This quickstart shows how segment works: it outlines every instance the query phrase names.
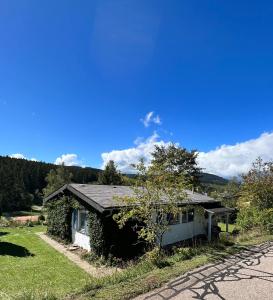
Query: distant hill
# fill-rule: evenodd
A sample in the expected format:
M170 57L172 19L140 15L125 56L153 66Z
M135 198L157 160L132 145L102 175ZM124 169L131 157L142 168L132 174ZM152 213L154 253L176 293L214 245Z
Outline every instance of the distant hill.
M228 182L228 180L219 176L213 174L207 173L202 173L200 180L202 184L211 184L222 185L226 185Z
M226 185L228 182L228 180L219 176L213 174L207 173L202 173L200 177L200 180L201 184L206 185ZM130 178L133 178L137 175L133 174L126 174L124 175Z

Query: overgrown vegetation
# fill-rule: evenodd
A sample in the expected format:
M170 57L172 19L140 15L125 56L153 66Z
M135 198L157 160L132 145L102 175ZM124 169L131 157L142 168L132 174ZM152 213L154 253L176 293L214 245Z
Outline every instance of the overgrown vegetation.
M52 236L58 237L65 242L71 242L72 235L71 228L71 221L72 216L73 202L71 198L66 196L63 196L57 200L47 202L47 233Z
M106 277L93 280L91 284L86 286L81 293L71 296L71 299L108 299L117 300L132 299L138 295L149 291L159 287L170 280L187 272L197 267L222 259L222 258L240 251L247 246L255 244L259 244L273 239L273 236L265 234L259 231L250 231L248 235L244 234L237 237L232 237L228 240L224 239L210 244L197 244L191 247L174 248L172 252L161 257L161 264L155 264L150 253L145 255L134 264L122 272Z
M254 162L250 171L246 174L242 176L243 179L240 191L240 196L238 201L239 211L237 219L237 224L244 230L248 230L254 228L259 228L262 230L268 230L269 232L273 232L273 162L264 162L260 157Z
M88 215L89 219L88 221L89 223L89 227L90 245L92 245L92 249L96 255L97 256L106 256L108 251L107 251L105 243L105 236L103 220L101 214L100 214L94 210L90 210Z
M135 184L132 188L132 196L120 197L117 199L125 206L113 217L121 229L131 220L136 220L139 225L135 228L140 240L144 240L154 252L154 256L159 255L158 259L160 260L161 251L163 246L163 239L165 234L169 229L169 224L171 219L176 219L181 211L182 207L179 207L179 203L187 204L187 196L185 190L187 188L194 188L199 181L200 170L197 166L196 159L197 155L195 151L189 152L185 149L172 144L166 147L162 146L155 146L155 150L152 154L152 160L150 166L145 166L143 159L135 166L138 176L136 177Z

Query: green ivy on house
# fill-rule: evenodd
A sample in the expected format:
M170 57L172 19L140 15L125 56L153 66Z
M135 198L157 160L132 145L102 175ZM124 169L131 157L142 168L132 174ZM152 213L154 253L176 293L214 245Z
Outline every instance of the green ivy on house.
M97 212L93 209L89 211L88 217L89 231L90 241L90 245L97 256L106 256L109 254L108 253L105 240L105 225L103 221L103 216Z
M77 202L72 198L67 196L63 196L57 200L53 201L49 201L46 206L47 208L47 234L57 237L66 242L71 242L72 238L71 224L72 218L72 210L77 207Z

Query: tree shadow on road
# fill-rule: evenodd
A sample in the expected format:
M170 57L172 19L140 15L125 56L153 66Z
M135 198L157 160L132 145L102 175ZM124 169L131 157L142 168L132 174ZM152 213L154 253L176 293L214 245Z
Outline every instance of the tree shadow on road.
M183 291L190 291L193 299L207 299L208 294L214 296L214 299L226 300L221 294L216 284L220 282L227 282L257 279L273 282L273 273L266 272L254 269L253 267L258 266L261 262L261 258L273 257L273 250L272 245L269 241L268 243L258 246L247 248L238 254L232 255L228 259L223 259L214 264L210 264L204 267L199 268L180 277L172 281L159 291L151 294L143 299L149 300L162 299L166 300L171 299L181 294L181 300Z
M9 256L20 257L31 257L35 255L31 253L30 253L28 249L22 246L7 242L1 242L0 240L0 256L5 256L5 255Z

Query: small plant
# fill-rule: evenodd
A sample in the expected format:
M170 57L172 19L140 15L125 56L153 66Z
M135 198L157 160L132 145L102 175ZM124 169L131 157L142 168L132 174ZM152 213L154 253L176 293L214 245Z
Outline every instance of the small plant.
M41 214L40 216L39 214L38 221L42 222L45 221L45 216Z
M164 252L165 251L160 250L159 247L155 247L153 250L149 251L144 254L143 259L151 263L157 267L159 268L163 268L171 265L169 261L168 263L167 256Z
M30 220L28 220L25 225L27 226L25 227L33 227L34 225L34 223Z
M231 237L228 233L224 232L221 232L219 236L219 242L226 246L230 246L234 245L234 240L233 242L232 235Z

